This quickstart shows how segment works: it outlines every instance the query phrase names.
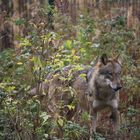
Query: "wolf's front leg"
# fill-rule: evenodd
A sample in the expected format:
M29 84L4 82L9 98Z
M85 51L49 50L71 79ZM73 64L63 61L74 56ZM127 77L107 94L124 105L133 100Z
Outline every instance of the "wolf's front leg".
M113 131L116 135L118 130L119 132L120 127L120 122L119 113L118 109L114 109L113 108L111 117L113 121Z

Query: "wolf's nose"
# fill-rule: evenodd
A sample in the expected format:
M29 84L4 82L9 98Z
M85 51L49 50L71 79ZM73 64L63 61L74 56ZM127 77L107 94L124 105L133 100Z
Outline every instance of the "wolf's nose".
M121 89L122 87L123 86L119 86L116 88L112 90L117 91Z

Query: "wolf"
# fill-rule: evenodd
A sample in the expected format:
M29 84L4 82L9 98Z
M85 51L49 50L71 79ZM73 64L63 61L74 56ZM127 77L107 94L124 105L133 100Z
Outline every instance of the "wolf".
M99 59L97 63L93 66L82 66L77 68L76 66L67 66L60 70L48 74L46 78L47 82L43 82L40 86L42 90L40 91L47 93L47 99L49 104L47 106L49 109L49 105L52 111L54 112L58 112L62 115L63 114L64 116L64 112L68 112L65 114L69 115L68 111L65 110L64 106L71 104L69 103L73 103L74 99L78 100L77 110L80 106L81 109L86 111L89 112L89 113L92 118L92 122L90 125L90 139L92 139L92 135L96 132L97 113L101 110L106 108L110 108L112 114L111 116L113 120L114 130L116 133L119 128L119 113L118 109L119 105L119 91L122 87L120 78L121 72L122 63L120 58L119 57L119 56L112 58L108 58L106 54L103 54ZM32 94L37 92L37 91L36 87L29 93L33 93ZM61 109L57 107L63 104L63 108ZM63 112L62 114L60 113Z
M122 87L121 81L120 79L121 71L121 67L122 63L120 58L117 55L117 57L109 60L106 54L103 54L100 59L99 61L92 70L90 76L90 78L88 84L88 91L90 97L91 95L92 99L92 106L91 110L93 118L93 132L96 132L96 128L97 112L104 108L108 107L111 109L112 113L111 117L112 117L114 124L114 132L116 133L119 128L119 113L118 109L119 105L119 91Z

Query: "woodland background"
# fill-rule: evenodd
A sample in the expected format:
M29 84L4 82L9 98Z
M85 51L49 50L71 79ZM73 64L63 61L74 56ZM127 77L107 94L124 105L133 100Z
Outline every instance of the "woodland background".
M66 119L65 115L61 116L58 112L51 112L48 106L47 93L41 93L42 89L38 88L38 91L36 95L31 95L27 92L34 87L39 87L39 85L44 80L46 75L51 71L61 70L65 66L72 64L77 65L83 64L88 65L93 64L102 53L106 53L111 57L120 54L123 60L123 67L122 78L123 88L120 94L121 101L120 106L121 129L118 136L118 139L130 140L136 140L140 139L140 54L140 0L47 0L0 0L0 140L55 140L59 139L68 140L88 140L89 132L83 123L89 121L89 116L87 112L83 112L79 117L79 121ZM108 121L108 115L106 112L100 116L99 131L94 139L101 140L114 138L110 132L111 126ZM66 106L70 110L74 109L75 105L71 104ZM63 108L62 104L59 108Z

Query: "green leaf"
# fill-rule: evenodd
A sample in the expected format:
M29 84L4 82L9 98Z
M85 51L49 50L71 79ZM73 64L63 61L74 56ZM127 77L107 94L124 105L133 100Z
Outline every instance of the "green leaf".
M64 123L63 119L59 118L57 121L60 126L62 127L64 124Z
M34 63L34 70L38 70L43 67L43 65L40 58L35 56L32 58L32 60Z
M88 75L85 74L80 74L80 78L81 77L84 79L82 80L86 80L86 76Z
M90 116L87 112L83 112L81 117L83 121L87 121L90 120Z
M23 38L20 40L20 44L18 44L22 47L28 47L32 46L32 44L29 39L25 38Z
M20 25L25 24L25 19L22 18L20 19L15 20L15 25Z
M75 106L73 105L67 105L68 109L70 110L74 110L75 108Z
M72 48L72 41L70 40L68 40L66 41L64 47L65 45L66 49L71 50Z
M45 123L50 117L51 116L46 113L48 112L42 112L40 116L43 120L43 123Z

